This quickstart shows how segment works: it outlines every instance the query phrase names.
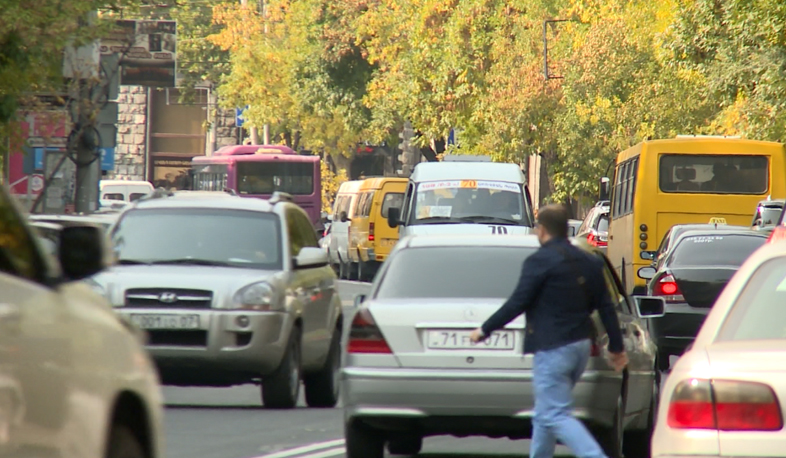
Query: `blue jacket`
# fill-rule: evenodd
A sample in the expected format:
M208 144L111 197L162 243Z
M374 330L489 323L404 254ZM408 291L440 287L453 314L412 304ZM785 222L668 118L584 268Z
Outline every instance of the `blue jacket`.
M609 352L621 352L624 348L620 324L605 281L603 260L574 246L566 239L551 239L524 261L518 285L511 296L481 327L486 336L503 327L522 313L526 314L526 326L524 347L526 354L549 350L592 337L593 329L589 316L596 309L609 336ZM578 273L585 278L586 289L579 284ZM567 253L574 261L570 261L562 254ZM587 304L589 295L592 304Z

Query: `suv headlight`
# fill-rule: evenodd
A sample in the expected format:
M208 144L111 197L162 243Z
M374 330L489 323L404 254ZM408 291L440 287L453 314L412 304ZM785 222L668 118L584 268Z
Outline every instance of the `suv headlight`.
M233 298L232 305L232 309L238 309L258 311L265 311L274 310L279 308L276 302L276 295L272 286L266 282L258 282L246 286L237 291Z

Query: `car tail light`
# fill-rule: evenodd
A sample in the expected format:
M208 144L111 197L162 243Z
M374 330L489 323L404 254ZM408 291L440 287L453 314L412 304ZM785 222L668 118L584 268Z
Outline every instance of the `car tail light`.
M608 243L607 241L603 240L601 240L600 236L597 235L593 233L589 233L587 237L587 240L590 245L597 247L606 247Z
M392 353L390 348L376 323L368 309L360 309L354 318L350 328L349 339L347 349L348 353L384 353L388 354Z
M375 239L374 232L375 226L376 225L372 222L369 223L369 227L368 240L370 241L374 241Z
M667 419L668 426L677 429L708 429L728 431L777 431L782 429L783 421L778 398L770 387L761 383L741 381L694 379L681 381L676 387L670 401Z
M684 297L672 274L666 274L657 280L653 288L653 295L663 297L666 302L683 302L685 301Z
M781 241L786 240L786 226L780 225L775 227L768 238L767 243L773 243Z
M599 344L595 341L594 340L591 344L591 349L590 356L592 357L596 357L601 356L601 350Z

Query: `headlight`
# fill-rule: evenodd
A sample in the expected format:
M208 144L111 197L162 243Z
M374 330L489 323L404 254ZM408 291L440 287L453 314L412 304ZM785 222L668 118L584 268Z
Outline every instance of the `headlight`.
M84 283L91 287L96 293L102 296L106 297L106 290L103 286L93 279L89 278L85 280L84 279Z
M265 282L259 282L244 287L237 291L233 299L232 308L237 309L260 311L265 311L272 310L277 308L275 292L271 285Z

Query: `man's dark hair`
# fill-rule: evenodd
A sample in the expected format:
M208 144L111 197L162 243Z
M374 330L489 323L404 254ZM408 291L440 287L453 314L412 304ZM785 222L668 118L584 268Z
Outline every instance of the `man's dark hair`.
M538 224L544 227L548 234L556 238L568 238L568 215L566 209L561 205L549 205L539 209L537 220Z

